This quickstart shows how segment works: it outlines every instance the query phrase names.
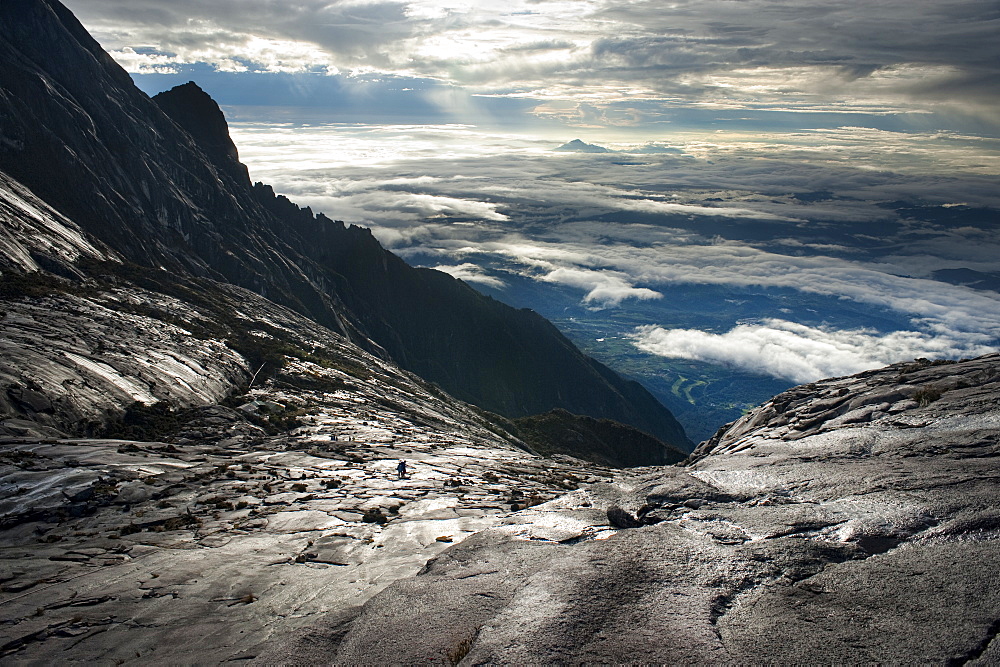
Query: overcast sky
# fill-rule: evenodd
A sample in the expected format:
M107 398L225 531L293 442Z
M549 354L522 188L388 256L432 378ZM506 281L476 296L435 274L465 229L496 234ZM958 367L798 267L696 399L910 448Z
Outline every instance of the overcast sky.
M403 107L429 115L454 116L489 113L526 119L552 119L582 127L636 128L656 124L688 124L718 117L720 111L742 111L768 115L816 113L893 117L893 122L996 133L1000 124L1000 5L994 0L789 0L461 0L384 1L380 0L68 0L67 4L126 69L139 75L140 85L152 87L196 75L223 104L340 104L344 112L382 114ZM789 122L757 115L756 122Z

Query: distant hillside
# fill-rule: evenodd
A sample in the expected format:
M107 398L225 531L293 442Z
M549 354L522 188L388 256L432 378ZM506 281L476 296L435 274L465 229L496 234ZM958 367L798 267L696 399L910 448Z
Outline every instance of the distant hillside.
M686 458L686 454L676 448L665 446L656 439L617 422L570 414L564 410L557 409L544 414L515 419L516 434L537 452L545 455L564 454L615 467L628 467L648 465L654 460L660 465L678 463Z
M609 153L614 151L598 145L586 143L579 139L575 139L556 148L556 151L593 153Z

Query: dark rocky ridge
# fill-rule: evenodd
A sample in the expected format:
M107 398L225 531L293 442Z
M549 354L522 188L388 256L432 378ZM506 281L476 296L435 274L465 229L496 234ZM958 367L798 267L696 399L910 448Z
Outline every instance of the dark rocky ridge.
M199 148L208 156L212 163L226 171L232 177L234 182L244 184L250 181L248 170L239 160L238 150L228 134L228 126L224 114L212 98L193 82L157 94L152 99L163 111L192 137Z
M414 269L383 249L367 230L347 226L293 205L263 186L252 187L228 137L218 106L191 84L149 100L87 33L71 14L55 0L9 0L0 9L0 168L82 228L94 244L105 244L122 259L149 267L163 267L179 275L205 277L242 286L314 319L374 353L392 359L457 396L510 418L559 409L622 421L685 450L691 446L677 421L640 385L627 381L583 354L537 313L509 308L438 272Z
M1000 513L1000 354L954 363L920 361L798 387L774 398L701 445L687 465L623 475L614 483L589 486L476 535L432 560L417 577L401 580L370 600L356 619L320 624L311 636L332 638L318 646L290 640L274 648L262 661L333 655L332 662L563 663L769 664L996 664L1000 659ZM530 540L531 530L543 526L607 527L614 531L583 540Z
M664 448L660 441L618 422L576 415L557 409L544 414L514 419L510 430L531 446L534 451L547 456L559 454L577 457L611 467L632 467L646 465L666 465L681 462L686 456L680 450Z

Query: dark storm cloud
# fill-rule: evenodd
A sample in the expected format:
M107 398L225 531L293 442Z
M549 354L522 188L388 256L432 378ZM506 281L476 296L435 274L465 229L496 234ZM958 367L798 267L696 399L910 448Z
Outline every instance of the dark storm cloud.
M667 94L701 85L709 89L735 85L739 95L741 81L765 86L759 94L766 99L769 95L824 92L831 95L850 93L884 99L903 97L915 101L926 95L940 100L962 98L981 105L997 98L996 76L1000 59L1000 11L996 2L960 1L854 3L850 2L798 3L760 1L728 2L708 1L672 3L669 10L660 2L610 4L597 15L633 28L624 35L597 39L593 45L594 69L616 69L621 77L643 82ZM796 73L801 67L817 71L810 81L797 80ZM741 71L737 80L725 78L735 71ZM752 69L766 75L756 81Z
M659 56L648 49L650 35L672 35L688 48L700 43L699 51L712 60L711 53L721 53L729 57L714 60L758 61L773 66L783 66L847 61L865 68L913 63L957 66L961 69L983 67L995 69L1000 48L995 37L1000 29L1000 9L995 3L979 0L892 1L873 3L841 2L774 2L763 0L737 2L701 0L672 3L669 10L659 1L634 2L626 4L611 3L596 14L631 26L640 37L631 51L642 62L644 53L654 64Z

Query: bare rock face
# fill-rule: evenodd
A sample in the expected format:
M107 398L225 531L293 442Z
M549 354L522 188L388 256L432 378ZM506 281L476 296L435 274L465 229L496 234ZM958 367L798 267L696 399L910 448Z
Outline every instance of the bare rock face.
M791 389L727 427L697 449L687 465L622 475L612 484L592 485L519 515L441 554L414 578L397 583L371 599L352 623L327 626L334 661L489 663L549 662L754 663L911 663L994 664L1000 657L1000 578L1000 485L1000 354L954 363L916 362ZM531 539L534 534L574 526L577 538L556 542Z
M245 359L219 339L199 339L178 325L142 313L154 310L153 302L167 300L160 295L133 290L120 290L87 297L65 294L5 302L2 320L4 334L0 339L0 413L0 434L19 434L19 426L6 424L11 419L25 419L69 432L99 429L110 416L119 414L133 403L151 404L162 401L178 406L192 406L218 402L228 395L232 388L250 376ZM174 301L178 323L186 316L197 322L195 312Z
M0 603L5 621L0 627L0 661L6 663L213 664L250 661L285 662L268 656L293 652L321 664L331 656L308 651L324 646L316 620L354 617L360 604L396 580L412 576L432 557L527 507L539 505L581 485L611 478L607 470L581 462L540 459L498 433L479 413L424 382L275 307L267 319L275 326L301 324L299 344L311 341L323 350L287 358L280 371L224 404L160 413L161 441L46 436L0 437ZM583 530L551 530L545 539L554 541L582 536ZM408 463L405 475L397 471L400 459Z
M74 275L83 275L72 263L83 258L94 260L119 259L113 252L96 244L75 223L56 211L15 180L0 171L0 261L0 270L24 273L37 272L44 268Z

